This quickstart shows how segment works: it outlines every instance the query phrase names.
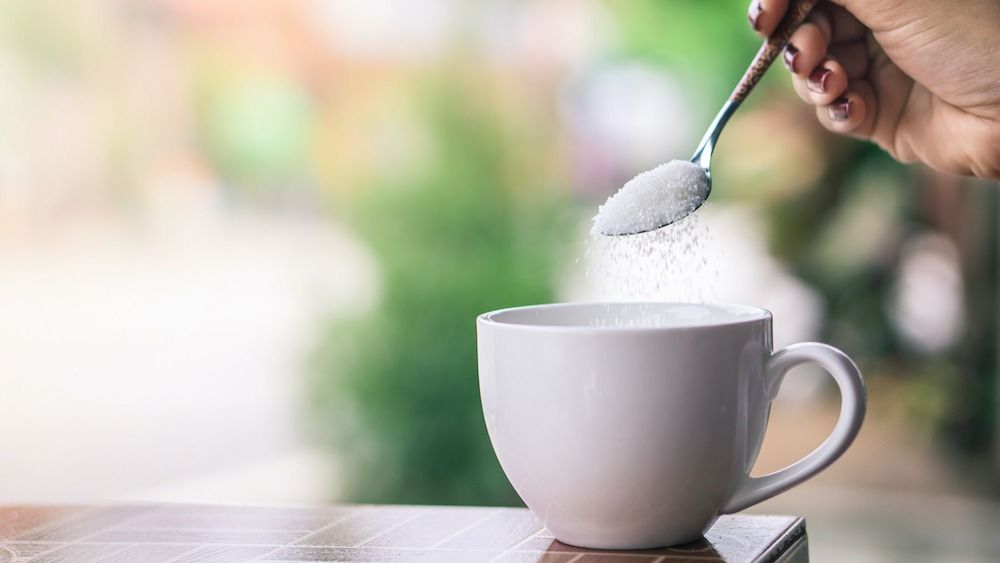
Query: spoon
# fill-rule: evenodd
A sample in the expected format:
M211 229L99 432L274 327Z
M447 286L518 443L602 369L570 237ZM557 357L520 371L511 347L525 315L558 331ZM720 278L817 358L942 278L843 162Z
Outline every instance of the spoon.
M627 228L606 228L600 233L608 236L631 235L659 229L686 217L702 206L710 194L712 185L711 159L719 137L725 126L787 44L792 35L803 23L818 0L800 0L792 4L776 30L768 37L755 56L739 83L713 120L689 162L699 167L704 176L702 185L697 186L695 192L683 194L694 199L676 214L660 214L657 221L641 221ZM645 179L646 183L652 181L677 189L677 179L672 177L677 169L668 165L660 167L642 174L655 176ZM656 178L660 173L664 177Z

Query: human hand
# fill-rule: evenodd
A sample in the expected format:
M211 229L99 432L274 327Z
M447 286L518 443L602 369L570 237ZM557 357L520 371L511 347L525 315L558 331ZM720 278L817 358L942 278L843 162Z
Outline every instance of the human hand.
M1000 0L965 0L957 3L934 0L821 0L808 19L792 37L782 57L792 74L795 90L804 101L815 106L819 122L829 130L875 142L897 159L906 162L920 161L935 169L1000 180ZM774 31L787 10L789 0L754 0L749 11L750 24L764 37Z

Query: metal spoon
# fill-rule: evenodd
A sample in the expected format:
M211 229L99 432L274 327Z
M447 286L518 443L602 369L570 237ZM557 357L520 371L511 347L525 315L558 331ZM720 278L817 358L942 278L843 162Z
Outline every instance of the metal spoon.
M709 127L690 161L701 167L706 177L707 188L704 192L704 197L692 207L688 213L675 217L671 221L632 232L612 233L601 233L609 236L628 235L659 229L690 215L704 204L711 192L712 183L711 170L711 160L718 139L724 127L787 44L790 38L805 20L818 0L799 0L791 5L777 28L766 40L757 53L740 81Z

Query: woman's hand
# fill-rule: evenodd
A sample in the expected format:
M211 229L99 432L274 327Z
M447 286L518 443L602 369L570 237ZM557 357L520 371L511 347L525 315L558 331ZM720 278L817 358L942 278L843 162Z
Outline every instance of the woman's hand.
M819 121L831 131L874 141L900 161L921 161L936 169L1000 180L1000 0L965 0L958 2L935 0L831 0L819 2L807 22L794 34L784 54L785 65L792 71L795 89L802 99L816 107ZM748 17L755 30L765 36L774 31L786 11L789 0L753 0Z

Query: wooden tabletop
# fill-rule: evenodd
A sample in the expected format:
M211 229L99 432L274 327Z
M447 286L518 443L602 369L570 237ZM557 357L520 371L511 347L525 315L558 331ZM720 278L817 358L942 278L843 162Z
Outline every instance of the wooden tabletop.
M280 561L324 561L571 562L580 563L614 561L641 562L722 561L808 561L803 519L784 516L723 516L702 541L684 546L657 550L618 552L585 550L558 543L526 509L494 508L347 505L311 508L270 508L193 505L118 505L114 506L0 507L0 563L28 561L37 562L128 563Z

